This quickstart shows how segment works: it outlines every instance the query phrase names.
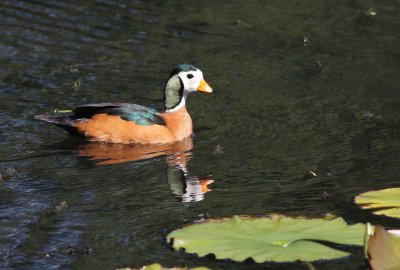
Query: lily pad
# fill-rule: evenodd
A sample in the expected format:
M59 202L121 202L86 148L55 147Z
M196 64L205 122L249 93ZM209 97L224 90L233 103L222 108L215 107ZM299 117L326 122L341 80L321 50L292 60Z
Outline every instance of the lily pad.
M160 265L160 264L155 263L138 269L130 268L121 268L116 270L210 270L209 268L203 267L190 268L184 267L165 268Z
M395 270L400 269L400 237L388 232L381 226L375 226L375 234L369 239L368 244L368 251L369 261L371 266L373 270Z
M386 189L374 191L371 191L360 194L355 197L355 203L359 205L363 209L372 209L374 214L378 215L382 215L396 218L400 218L400 188L390 188Z
M167 235L167 239L175 249L183 249L188 253L195 253L202 257L208 254L214 254L217 259L231 259L237 261L243 261L251 257L255 262L273 261L278 262L287 262L299 260L306 261L313 261L323 259L334 259L348 256L348 253L329 247L321 243L322 241L350 245L363 245L365 228L364 224L347 225L343 218L321 218L315 219L295 218L273 215L268 218L252 218L235 216L229 219L213 220L188 226L174 231Z

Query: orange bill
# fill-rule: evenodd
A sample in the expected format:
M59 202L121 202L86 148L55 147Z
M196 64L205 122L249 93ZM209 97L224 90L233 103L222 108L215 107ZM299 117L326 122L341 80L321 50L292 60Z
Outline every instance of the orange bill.
M196 89L199 91L208 93L212 93L213 91L213 90L203 78L200 82L199 87Z

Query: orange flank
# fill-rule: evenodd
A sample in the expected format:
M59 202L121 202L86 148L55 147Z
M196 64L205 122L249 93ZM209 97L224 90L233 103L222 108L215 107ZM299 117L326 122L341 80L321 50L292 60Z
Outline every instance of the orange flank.
M98 114L94 115L90 119L80 120L75 123L75 127L78 131L78 132L86 137L91 141L96 141L112 143L135 144L167 144L182 140L192 135L192 121L185 107L184 107L174 112L165 112L160 115L165 122L166 126L157 124L147 125L139 125L132 121L127 121L116 115Z
M186 107L183 107L178 110L174 112L165 112L161 114L161 116L165 122L167 127L170 131L174 137L175 141L178 141L188 137L192 135L192 122L191 118L186 109Z

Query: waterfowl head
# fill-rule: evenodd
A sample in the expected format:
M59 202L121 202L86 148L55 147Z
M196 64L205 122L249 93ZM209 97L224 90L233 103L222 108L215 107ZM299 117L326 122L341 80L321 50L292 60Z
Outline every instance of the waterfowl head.
M185 106L185 101L188 93L198 91L212 94L213 90L207 83L204 79L201 70L189 64L182 64L177 66L173 69L171 73L168 81L165 88L164 99L165 111L170 112L175 111Z

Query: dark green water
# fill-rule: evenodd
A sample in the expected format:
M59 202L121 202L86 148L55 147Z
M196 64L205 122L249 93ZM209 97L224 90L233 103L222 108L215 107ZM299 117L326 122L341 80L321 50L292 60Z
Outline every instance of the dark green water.
M206 216L216 217L244 214L257 215L274 212L315 217L328 213L344 216L350 222L369 222L400 227L400 222L375 217L357 208L351 201L356 194L374 189L399 186L400 144L400 36L399 1L340 0L336 1L91 1L10 1L0 2L0 171L4 174L8 167L17 170L0 185L0 269L112 269L125 266L138 267L155 261L167 265L207 266L218 269L309 269L304 264L249 264L200 258L171 251L163 239L168 231ZM164 156L104 166L78 155L82 142L68 138L62 130L34 120L34 115L94 102L123 101L162 108L162 89L173 65L191 62L201 68L209 84L217 90L214 96L191 95L188 102L196 134L187 167L190 175L185 179L174 167L169 167ZM316 269L366 269L361 248L350 248L351 257L331 262L315 263ZM208 187L213 191L198 194L197 202L182 202L185 182L197 189L202 178L215 180ZM214 150L219 144L222 155Z

